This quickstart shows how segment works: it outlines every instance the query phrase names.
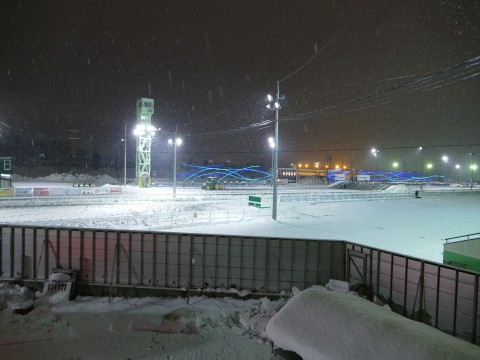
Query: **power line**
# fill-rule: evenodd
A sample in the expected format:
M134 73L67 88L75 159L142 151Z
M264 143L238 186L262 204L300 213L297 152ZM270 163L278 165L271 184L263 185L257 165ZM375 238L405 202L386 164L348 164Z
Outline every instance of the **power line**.
M343 26L339 32L318 51L308 60L302 65L294 71L285 77L277 81L282 82L288 79L300 71L304 68L315 59L330 45L342 34L347 27L349 25L350 25L353 20L353 18L352 18Z

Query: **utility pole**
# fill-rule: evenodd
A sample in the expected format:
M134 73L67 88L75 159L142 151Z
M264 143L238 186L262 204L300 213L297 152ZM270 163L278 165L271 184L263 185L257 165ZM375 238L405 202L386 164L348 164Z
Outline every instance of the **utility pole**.
M279 140L278 136L279 126L279 114L280 104L279 102L280 98L279 81L277 81L277 90L275 106L275 137L274 141L275 145L275 149L273 177L273 195L272 218L277 221L277 207L278 177L278 158Z
M173 198L176 198L176 166L177 162L176 158L177 154L177 125L175 129L174 144L174 160L173 179Z
M126 186L126 177L127 159L127 151L126 153L127 145L127 124L125 121L124 126L124 132L125 130L124 139L124 186Z

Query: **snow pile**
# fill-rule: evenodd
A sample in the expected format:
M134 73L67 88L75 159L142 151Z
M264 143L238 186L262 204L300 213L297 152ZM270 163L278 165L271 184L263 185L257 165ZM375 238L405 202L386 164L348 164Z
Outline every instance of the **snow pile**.
M461 359L480 359L480 348L439 331L425 324L410 320L357 296L330 291L322 287L316 286L301 292L292 298L267 324L266 331L270 339L279 347L298 353L304 360L339 359Z
M118 181L108 175L102 175L94 176L83 174L60 173L55 173L47 176L34 179L17 175L13 175L13 180L17 182L36 182L40 183L43 182L48 184L51 183L80 184L90 184L100 186L107 184L118 184Z
M11 359L31 358L33 353L36 360L57 358L128 359L270 359L271 346L266 336L265 327L270 318L287 301L262 299L241 300L228 298L191 297L188 302L183 298L125 298L89 297L77 296L72 302L65 298L65 292L46 294L35 300L35 307L29 312L22 315L13 311L13 300L18 304L26 299L33 302L33 293L24 286L0 284L0 358Z
M108 175L100 175L96 177L95 178L93 182L93 183L98 186L106 185L110 184L110 185L114 184L118 184L118 181Z
M53 273L49 275L49 279L50 281L65 282L70 280L70 276L67 274L59 272L55 273Z
M397 185L393 185L382 191L389 193L412 193L412 190L405 185L404 184L401 184Z
M28 308L33 305L33 292L26 287L18 284L14 285L8 285L4 283L0 283L0 310L7 309L11 310L24 309Z

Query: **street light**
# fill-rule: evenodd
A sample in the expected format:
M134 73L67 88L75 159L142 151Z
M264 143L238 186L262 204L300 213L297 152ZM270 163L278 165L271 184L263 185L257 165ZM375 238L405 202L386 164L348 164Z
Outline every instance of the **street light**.
M456 183L458 183L458 175L459 169L462 167L458 164L455 165L456 173Z
M279 141L278 137L279 117L279 111L281 108L280 101L285 99L283 95L281 97L279 87L280 81L277 81L277 91L275 99L272 95L267 95L267 102L268 100L267 108L275 111L275 138L274 136L275 151L273 171L273 195L272 214L272 218L277 221L277 202L278 180L278 155Z
M470 162L471 175L470 182L470 187L472 191L473 189L473 172L476 168L476 165L473 164L473 156L476 154L472 152L469 153L471 161Z
M177 197L176 196L176 165L177 161L176 160L177 150L177 146L181 146L182 144L182 139L176 137L176 130L175 133L175 139L168 139L168 143L169 145L174 147L174 163L173 182L173 198Z
M424 171L424 155L425 147L421 146L420 145L419 149L421 157L421 175L422 177L420 181L420 190L423 190Z
M398 162L394 162L392 165L395 169L398 168L399 164Z
M375 181L376 177L376 168L377 160L377 156L379 152L379 150L375 148L373 148L372 147L371 152L374 157L374 172L373 181Z
M126 121L124 125L124 130L125 132L124 137L122 140L124 143L124 186L126 186L126 174L127 160L126 156L127 142L127 126Z
M269 145L272 150L272 163L271 170L272 178L273 180L274 166L274 156L275 142L273 138L271 137L268 138Z
M442 155L443 167L443 173L444 177L443 182L447 181L446 180L446 167L449 159L448 156L444 155L443 157Z

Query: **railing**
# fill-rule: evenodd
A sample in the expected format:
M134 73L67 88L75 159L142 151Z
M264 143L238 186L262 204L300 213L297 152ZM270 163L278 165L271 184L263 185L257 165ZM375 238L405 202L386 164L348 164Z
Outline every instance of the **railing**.
M200 289L249 289L256 293L276 293L294 287L303 289L318 283L326 283L332 277L343 278L342 258L343 254L343 242L326 242L272 238L182 234L172 233L38 227L0 226L1 271L0 279L46 280L52 268L65 268L77 270L79 275L78 283L107 284L118 286L141 286L177 289L187 288Z
M406 256L382 250L355 244L346 243L347 259L347 278L353 286L357 285L365 293L370 296L374 294L384 300L396 312L406 317L426 323L444 332L476 344L480 344L479 317L479 273Z
M155 290L185 292L211 293L215 291L229 292L247 289L258 295L274 295L296 287L301 290L316 284L325 285L330 278L348 280L353 288L371 298L375 295L388 303L393 310L407 317L424 322L447 333L474 343L479 343L479 273L469 271L343 241L308 240L220 235L205 235L136 231L16 226L0 225L0 280L45 281L53 268L75 269L78 273L77 285L81 288L102 288L104 292L113 287L117 295L124 289L142 290L146 294L155 294Z
M452 240L459 241L470 240L470 239L473 235L473 239L480 238L480 233L472 233L474 234L469 234L453 237L448 238L444 239L446 244L447 243L448 243L452 241Z

